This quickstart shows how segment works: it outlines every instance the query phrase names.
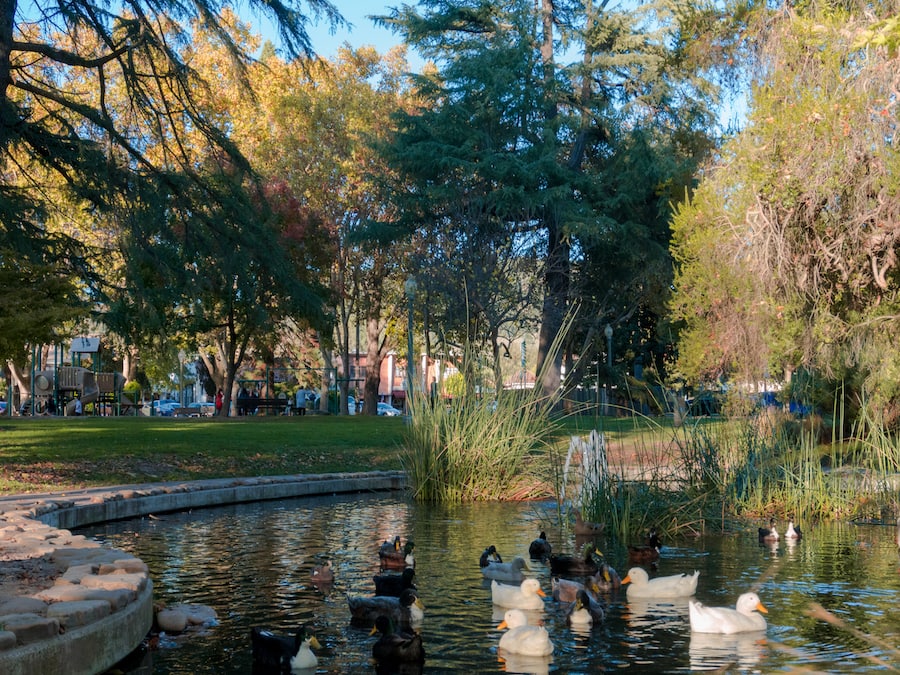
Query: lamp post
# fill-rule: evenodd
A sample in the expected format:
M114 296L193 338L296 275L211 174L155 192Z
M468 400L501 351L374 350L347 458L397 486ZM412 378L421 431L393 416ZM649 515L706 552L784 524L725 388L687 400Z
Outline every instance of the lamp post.
M185 349L179 349L178 355L180 370L179 378L180 396L179 400L181 408L185 406L184 377L184 364L186 357Z
M607 339L607 360L608 374L611 374L612 370L612 340L613 330L610 324L607 324L604 330L604 334ZM609 395L608 390L609 386L608 382L604 389L603 414L606 417L609 413Z
M413 345L413 321L414 301L417 289L417 283L415 277L411 276L405 281L404 288L408 303L408 339L407 370L407 389L406 393L407 405L407 410L410 414L412 411L411 407L415 374L414 354Z

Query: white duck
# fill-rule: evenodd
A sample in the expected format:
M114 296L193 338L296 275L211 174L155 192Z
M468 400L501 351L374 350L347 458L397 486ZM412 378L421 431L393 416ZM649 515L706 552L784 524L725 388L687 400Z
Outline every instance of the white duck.
M547 656L553 653L554 647L545 628L541 626L529 625L526 614L518 609L510 609L505 612L504 619L498 626L498 630L509 629L501 637L498 648L508 653L529 656Z
M509 562L489 562L485 567L480 568L484 578L517 583L521 582L524 578L523 570L528 569L525 560L521 557L517 557Z
M622 580L622 584L629 584L626 591L627 598L669 598L691 596L696 592L699 572L695 571L692 575L682 574L659 577L650 580L648 573L642 568L636 567L630 569L626 577Z
M767 626L766 620L759 612L767 613L757 594L750 592L742 595L737 599L736 609L720 607L708 607L696 601L689 601L689 610L691 630L695 632L704 633L732 634L741 632L762 631L766 630Z
M499 583L494 579L491 584L492 602L500 607L530 610L539 610L544 608L544 603L542 599L545 595L541 588L538 580L533 578L525 578L518 587Z
M784 535L786 539L794 540L798 540L802 538L802 533L799 527L795 526L793 520L789 521L788 527Z

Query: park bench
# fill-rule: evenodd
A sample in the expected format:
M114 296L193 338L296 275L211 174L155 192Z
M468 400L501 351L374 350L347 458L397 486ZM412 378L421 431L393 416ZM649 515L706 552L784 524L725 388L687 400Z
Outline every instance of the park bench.
M293 414L293 404L292 400L284 398L266 398L252 399L248 398L246 399L238 399L237 404L238 408L243 410L246 415L259 414L261 410L271 414Z
M199 416L199 409L188 407L178 407L173 410L173 417L184 417Z

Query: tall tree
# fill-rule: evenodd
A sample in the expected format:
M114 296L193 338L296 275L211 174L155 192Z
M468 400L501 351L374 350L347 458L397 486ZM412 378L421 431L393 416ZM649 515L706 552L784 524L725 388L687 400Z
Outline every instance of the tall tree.
M220 199L223 183L203 182L210 173L196 171L196 156L184 130L218 152L222 165L248 170L246 163L224 134L194 102L205 83L183 58L183 47L192 40L191 31L197 24L218 35L231 61L242 69L249 59L219 19L223 4L204 0L194 3L131 3L114 7L86 0L63 4L48 2L30 3L23 12L13 0L0 3L0 206L0 248L8 252L0 265L15 273L8 260L28 258L33 269L50 264L52 275L66 269L77 284L93 281L88 275L78 275L85 257L69 238L48 236L46 223L58 213L60 219L68 219L63 209L79 202L108 213L119 195L140 191L144 202L140 211L152 219L162 218L172 195L192 195L205 201ZM334 24L342 20L329 0L307 0L301 3L255 0L250 4L276 23L288 54L311 53L304 9ZM47 175L55 175L73 198L55 201L44 188ZM142 184L161 188L156 194L139 189Z
M541 252L543 283L538 367L545 376L544 389L555 390L560 381L561 355L544 365L565 315L577 305L588 319L587 348L604 349L597 326L631 317L654 292L667 287L665 214L670 196L690 187L691 169L710 147L701 130L712 126L709 106L716 91L701 75L698 63L682 45L689 40L681 20L692 16L687 3L660 1L618 12L606 4L513 0L498 3L473 0L451 4L425 0L416 11L406 7L382 19L438 66L438 74L423 77L420 85L431 106L406 117L390 159L417 183L403 203L410 227L457 228L458 233L497 233L501 239L517 232ZM653 156L671 159L649 181L631 169L632 182L618 181L615 171L636 160L649 166ZM628 291L622 293L574 295L590 285ZM615 266L615 278L601 267L586 267L596 261L633 261ZM585 285L573 287L573 269ZM646 204L646 208L631 212L627 205Z
M681 338L679 367L687 377L720 376L760 382L767 370L777 377L803 366L845 383L856 392L865 392L871 401L897 409L900 393L895 375L900 365L893 344L900 308L898 173L896 90L898 83L896 4L849 3L824 9L816 5L760 10L755 23L759 80L752 96L748 125L707 169L701 189L674 221L674 251L679 263L673 312L685 325Z

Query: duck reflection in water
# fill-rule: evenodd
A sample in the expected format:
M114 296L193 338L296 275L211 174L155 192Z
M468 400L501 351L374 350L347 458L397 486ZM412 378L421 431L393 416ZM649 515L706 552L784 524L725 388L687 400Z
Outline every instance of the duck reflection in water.
M764 656L766 648L766 639L763 633L741 633L728 635L691 632L690 637L689 653L692 670L729 670L737 669L744 672L755 669Z
M628 602L623 610L622 615L628 626L629 631L649 631L672 625L673 619L689 623L689 597L656 600L641 598L628 598Z

